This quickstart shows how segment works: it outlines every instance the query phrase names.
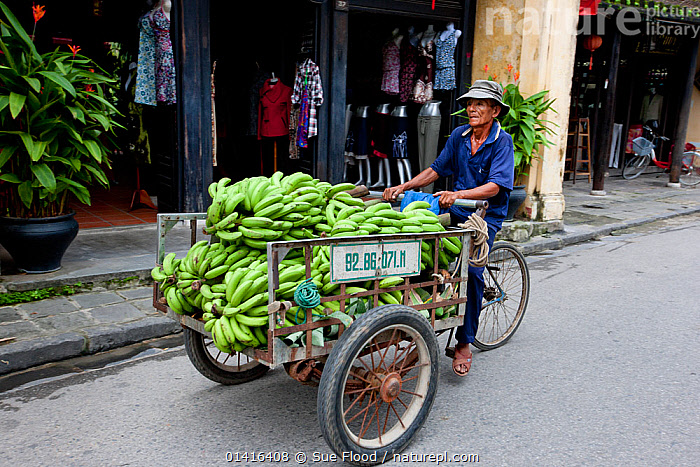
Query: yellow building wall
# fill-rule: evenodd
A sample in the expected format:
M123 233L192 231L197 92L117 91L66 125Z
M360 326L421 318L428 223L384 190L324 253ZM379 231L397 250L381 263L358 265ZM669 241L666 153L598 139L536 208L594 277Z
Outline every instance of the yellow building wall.
M558 134L550 137L554 145L549 148L541 148L539 161L535 162L531 168L528 179L520 181L525 184L529 196L522 210L527 218L544 221L563 219L564 199L562 188L571 87L575 55L579 0L478 0L477 5L473 68L473 79L485 79L496 74L495 80L504 85L513 81L513 75L509 76L506 67L511 64L520 74L520 88L523 95L528 96L545 89L549 90L549 97L555 99L553 111L544 116L560 129Z
M687 133L686 141L700 143L700 90L694 86L692 98L690 117ZM698 68L695 72L700 71L700 57L699 55L698 64Z

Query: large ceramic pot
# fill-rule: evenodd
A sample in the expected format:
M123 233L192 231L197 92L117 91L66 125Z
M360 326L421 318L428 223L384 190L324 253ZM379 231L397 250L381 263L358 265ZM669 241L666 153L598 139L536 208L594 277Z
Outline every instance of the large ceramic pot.
M23 272L30 273L45 273L60 270L62 258L67 248L77 235L79 227L77 222L74 218L75 212L65 215L47 218L22 218L0 217L0 243L10 254L14 260L16 268Z
M504 221L509 221L513 220L515 214L519 208L525 200L527 196L525 189L525 185L518 185L513 187L513 189L510 194L508 206L507 215Z

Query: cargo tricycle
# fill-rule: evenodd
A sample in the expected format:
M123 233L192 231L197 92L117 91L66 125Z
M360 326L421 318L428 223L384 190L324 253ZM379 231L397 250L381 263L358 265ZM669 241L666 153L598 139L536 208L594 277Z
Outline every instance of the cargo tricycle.
M337 454L354 452L350 460L358 465L369 465L388 459L405 448L428 417L438 386L438 336L448 332L447 352L455 328L462 324L465 311L467 277L475 230L449 227L446 231L318 238L292 241L272 241L267 243L267 316L266 345L226 353L216 348L200 314L190 316L175 313L161 295L158 284L154 284L154 307L183 326L186 353L197 370L212 381L230 385L244 383L263 376L268 370L283 367L292 378L304 384L318 385L317 407L320 429L326 441ZM483 350L494 349L504 344L516 331L524 315L529 295L529 274L523 255L511 245L497 243L490 253L484 274L485 290L476 347ZM292 254L303 259L306 279L311 277L311 266L321 246L329 253L331 282L340 285L334 295L321 297L321 306L337 302L339 310L327 307L321 315L306 311L293 300L279 299L276 294L280 286L280 265ZM196 242L199 228L206 215L198 214L159 214L157 263L163 263L166 234L179 222L189 222L192 245ZM448 269L438 267L438 258L443 243L450 237L460 238L464 247ZM482 201L458 200L460 204L479 210L482 216L489 203ZM432 257L432 267L421 270L421 254ZM364 291L357 291L351 284L365 283Z

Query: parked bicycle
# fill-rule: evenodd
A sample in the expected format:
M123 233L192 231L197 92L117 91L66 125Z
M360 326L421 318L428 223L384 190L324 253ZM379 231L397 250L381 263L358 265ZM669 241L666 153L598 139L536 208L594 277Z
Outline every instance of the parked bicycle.
M658 140L664 141L668 141L669 138L656 134L652 128L644 125L644 129L651 135L652 139L650 140L644 137L635 138L633 142L634 156L628 159L623 169L622 174L623 178L629 180L636 178L644 172L651 162L658 167L664 169L670 169L672 157L671 158L672 150L669 154L668 161L663 161L657 160L655 150ZM693 144L686 143L685 150L681 163L681 170L680 181L682 185L691 186L697 185L700 181L700 153Z

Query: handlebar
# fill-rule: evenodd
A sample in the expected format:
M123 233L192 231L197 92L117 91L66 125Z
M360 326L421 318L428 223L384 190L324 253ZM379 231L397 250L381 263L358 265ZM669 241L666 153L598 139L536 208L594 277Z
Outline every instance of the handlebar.
M654 129L646 125L643 125L643 129L652 134L652 136L659 139L663 141L668 141L671 139L670 138L663 136L662 136L657 133L656 133Z
M477 200L459 199L454 202L454 205L459 206L465 207L471 209L488 209L489 204L487 200ZM383 198L383 192L375 191L369 191L369 195L366 197L375 198ZM397 201L401 201L405 195L400 193L397 197Z

